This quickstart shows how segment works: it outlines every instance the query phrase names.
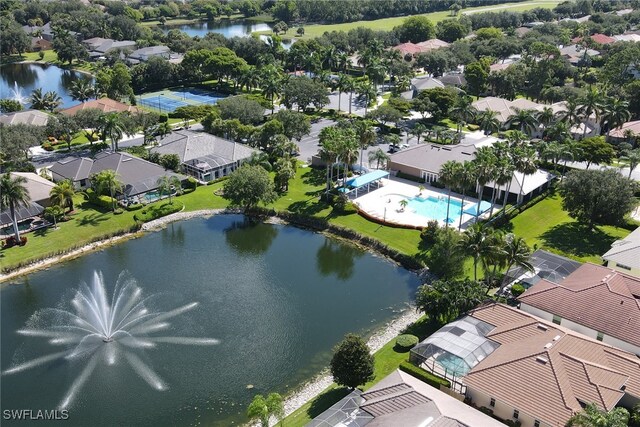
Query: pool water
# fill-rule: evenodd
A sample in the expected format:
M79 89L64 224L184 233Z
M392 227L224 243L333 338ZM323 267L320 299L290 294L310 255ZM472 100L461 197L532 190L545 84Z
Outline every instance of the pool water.
M448 353L444 353L436 357L437 362L446 370L448 374L452 374L456 376L461 376L466 375L469 369L464 361L458 357Z
M145 193L143 197L144 197L145 201L149 203L157 200L160 199L160 193L157 191L152 191Z
M20 232L24 231L29 230L33 221L33 219L28 219L26 220L18 223L18 228ZM0 234L5 235L10 235L14 234L13 225L9 224L11 225L5 226L6 227L0 229Z
M447 217L447 202L448 198L444 196L437 197L429 196L425 198L421 197L415 197L408 200L407 210L414 211L416 214L440 221L444 221ZM449 206L449 222L451 223L458 220L462 212L462 202L451 198Z

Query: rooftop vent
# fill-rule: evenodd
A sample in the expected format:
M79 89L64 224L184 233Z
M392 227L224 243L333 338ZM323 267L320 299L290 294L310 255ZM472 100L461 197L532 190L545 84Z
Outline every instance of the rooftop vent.
M548 363L548 359L541 356L537 356L536 358L536 362L537 361L543 364L547 364Z
M548 327L546 325L539 323L538 322L537 327L538 329L546 331L547 329L548 331Z
M548 349L552 347L553 345L552 343L548 343L543 347L546 349Z
M553 339L553 341L556 341L560 339L561 337L561 335L556 335Z

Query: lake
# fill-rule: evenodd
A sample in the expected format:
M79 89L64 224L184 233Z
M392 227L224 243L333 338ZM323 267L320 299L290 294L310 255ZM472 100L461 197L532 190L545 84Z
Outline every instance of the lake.
M73 100L69 92L73 82L79 79L93 79L89 75L75 71L63 69L54 65L34 63L13 63L0 66L0 98L14 98L14 90L16 82L22 96L28 98L32 91L38 88L42 88L43 93L50 91L55 91L62 99L61 108L68 108L80 103ZM23 108L29 108L29 102L27 101Z
M146 295L153 294L158 310L168 310L192 302L200 303L197 307L172 320L169 335L216 338L221 342L214 346L183 346L164 343L151 350L139 349L136 356L168 384L165 391L154 390L126 363L98 365L68 409L70 426L131 425L153 426L196 425L228 426L244 422L247 405L255 394L274 392L287 393L315 375L328 365L333 347L349 332L368 335L399 314L411 300L419 283L415 275L380 257L322 235L290 226L255 223L240 215L224 215L169 224L165 229L17 279L0 291L1 325L1 372L34 358L60 351L38 338L16 334L37 310L65 305L81 281L89 282L94 271L102 271L109 297L119 275L126 269ZM2 409L54 409L83 371L83 363L56 360L32 369L1 377Z

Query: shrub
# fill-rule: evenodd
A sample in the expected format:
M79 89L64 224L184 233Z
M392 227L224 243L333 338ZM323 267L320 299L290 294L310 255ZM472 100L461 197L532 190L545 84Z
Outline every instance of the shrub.
M448 380L435 375L428 372L423 369L416 366L407 361L403 361L399 366L399 369L417 378L438 389L442 386L450 388L451 384Z
M54 149L55 148L51 145L52 144L47 142L42 145L42 148L47 151L53 151Z
M2 243L2 247L7 249L17 245L22 246L26 245L27 241L27 237L21 236L20 239L21 240L19 244L17 242L15 236L10 236L10 237L3 241Z
M396 339L396 346L402 349L407 349L407 350L412 348L416 345L418 344L419 340L417 336L409 334L401 334L403 335L399 335Z
M171 214L180 211L184 206L180 203L174 203L172 204L167 202L160 205L155 205L147 206L147 208L142 210L134 215L134 220L141 222L146 222Z
M476 131L480 129L479 125L472 124L468 124L467 126L470 131Z
M132 204L127 206L126 209L128 211L136 211L142 208L144 206L140 203L135 203L137 204Z
M163 123L168 122L168 118L169 118L167 114L160 114L159 119L159 123Z
M113 213L115 214L113 215L119 215L123 213L124 211L124 210L120 208L116 208L118 209L115 209Z
M114 203L117 203L117 201L111 197L104 195L96 196L95 193L89 193L89 202L99 207L105 209L112 210Z
M440 228L439 224L437 220L429 220L426 227L422 230L421 234L421 238L425 243L429 244L433 244Z
M525 292L525 288L522 285L518 284L514 284L511 288L511 292L514 297L515 298L516 298Z
M425 182L424 178L415 177L415 176L403 173L404 172L399 172L395 175L399 178L401 178L416 182L423 183Z
M185 188L188 189L194 189L194 191L197 187L198 183L196 179L192 177L190 177L186 180L185 184Z

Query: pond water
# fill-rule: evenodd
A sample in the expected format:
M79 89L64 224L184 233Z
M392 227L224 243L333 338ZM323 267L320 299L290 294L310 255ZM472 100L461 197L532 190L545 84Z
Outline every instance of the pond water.
M261 31L268 31L272 28L268 24L242 20L222 20L218 21L207 21L178 25L168 25L160 28L166 33L170 30L177 29L184 32L192 37L196 36L203 37L210 32L222 34L227 38L238 37L245 37L250 36L252 32Z
M41 309L67 305L81 281L90 282L95 270L103 272L107 295L111 295L118 276L126 269L146 295L155 294L157 309L166 311L195 301L199 306L171 320L171 328L164 335L183 337L208 337L220 340L219 344L211 346L174 345L175 338L152 349L136 348L136 358L150 368L167 386L165 391L153 390L131 363L98 364L68 407L70 426L133 425L163 426L178 425L204 425L227 426L245 422L246 407L255 394L274 392L286 393L312 377L328 364L333 346L348 332L369 334L397 315L413 297L418 281L415 275L379 257L322 235L289 226L255 223L238 214L172 223L164 230L146 235L18 279L1 290L1 369L3 373L29 360L59 351L41 338L19 335L15 332L40 317ZM1 405L3 409L56 409L69 389L82 380L83 363L58 359L24 371L1 376Z
M66 70L54 65L30 63L13 63L0 66L0 98L14 98L14 92L16 84L23 97L28 98L33 90L41 87L44 94L49 91L55 91L62 99L61 108L67 108L80 103L73 100L69 92L73 82L79 79L93 79L89 75L76 71ZM28 101L24 108L29 108Z

